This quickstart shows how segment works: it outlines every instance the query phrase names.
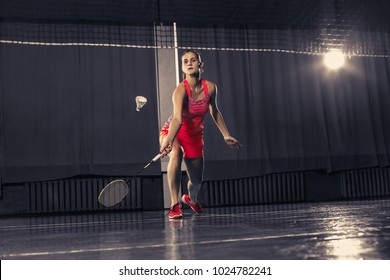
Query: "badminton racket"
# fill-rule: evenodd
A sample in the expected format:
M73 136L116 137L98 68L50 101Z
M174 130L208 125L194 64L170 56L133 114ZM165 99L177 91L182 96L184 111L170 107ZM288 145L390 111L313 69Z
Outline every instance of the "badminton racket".
M98 202L102 205L106 207L110 207L115 205L119 203L128 195L129 191L129 183L144 170L156 161L161 158L162 154L158 154L147 164L128 180L119 179L112 181L105 186L100 193L98 197Z

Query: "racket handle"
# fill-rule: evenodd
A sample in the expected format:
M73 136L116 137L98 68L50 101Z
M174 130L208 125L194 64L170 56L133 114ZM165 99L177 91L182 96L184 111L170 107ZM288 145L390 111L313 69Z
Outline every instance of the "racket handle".
M154 162L160 159L162 155L163 154L157 154L152 160L152 162Z
M156 155L147 165L145 165L143 169L145 169L150 166L150 165L156 161L161 158L162 154L160 154Z

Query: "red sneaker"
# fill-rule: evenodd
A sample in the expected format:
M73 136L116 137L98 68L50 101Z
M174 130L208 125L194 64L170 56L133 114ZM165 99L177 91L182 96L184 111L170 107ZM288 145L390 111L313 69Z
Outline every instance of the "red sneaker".
M188 194L184 194L182 197L182 201L191 207L192 210L197 213L201 213L203 212L203 208L198 202L196 203L191 202L190 197L189 198Z
M169 219L181 219L182 217L182 212L181 207L179 203L176 204L170 207L169 214Z

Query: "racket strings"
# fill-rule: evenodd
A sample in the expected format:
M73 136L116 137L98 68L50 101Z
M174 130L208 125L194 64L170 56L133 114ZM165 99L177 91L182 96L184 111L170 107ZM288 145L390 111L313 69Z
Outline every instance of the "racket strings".
M117 180L108 184L102 191L99 197L99 202L103 205L107 207L109 207L119 203L120 202L126 197L129 192L129 189L127 184L126 181L122 180Z

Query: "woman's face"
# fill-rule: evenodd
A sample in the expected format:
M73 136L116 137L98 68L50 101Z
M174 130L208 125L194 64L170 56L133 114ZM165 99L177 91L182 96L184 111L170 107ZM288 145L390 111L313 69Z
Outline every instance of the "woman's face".
M197 54L196 54L192 52L188 52L182 56L182 71L187 75L191 75L198 74L200 69L201 63L198 58Z

